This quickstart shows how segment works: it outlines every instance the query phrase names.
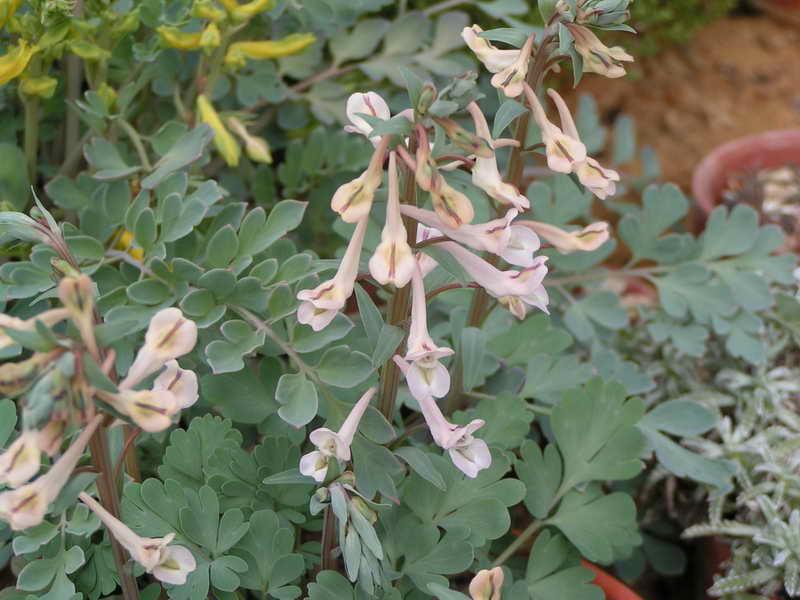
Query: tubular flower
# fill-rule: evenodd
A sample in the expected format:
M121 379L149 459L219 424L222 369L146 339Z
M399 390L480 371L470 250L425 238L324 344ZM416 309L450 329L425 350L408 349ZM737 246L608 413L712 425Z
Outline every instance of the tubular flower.
M196 50L202 48L201 43L203 32L184 32L177 28L172 26L162 25L156 29L161 38L162 45L180 50Z
M510 264L527 268L533 266L536 260L534 253L540 249L541 244L538 236L529 228L513 223L510 227L510 234L508 243L505 248L500 254L501 258Z
M297 298L302 301L297 312L298 322L310 325L314 331L319 331L327 327L343 307L352 293L358 273L359 260L369 219L365 217L357 225L340 264L336 274L333 278L320 284L316 288L303 290L298 293Z
M0 456L0 483L12 488L17 488L26 483L38 473L41 464L40 459L41 452L38 443L39 432L34 430L25 430Z
M480 570L471 581L469 585L469 593L472 600L501 600L502 587L504 579L504 574L501 567L496 567L490 570Z
M35 330L37 321L41 321L45 325L50 327L61 321L67 319L70 315L69 309L65 308L57 308L46 311L26 320L21 319L0 313L0 349L14 345L16 342L9 336L5 332L5 330L26 331L31 331Z
M259 162L268 164L272 164L272 157L268 143L264 138L252 135L247 130L243 123L238 119L234 117L229 117L228 123L235 133L241 138L245 145L245 149L249 158L255 162Z
M176 360L171 360L166 363L164 371L154 380L153 391L167 391L172 393L175 397L178 410L182 410L190 407L196 403L198 399L198 382L196 374L193 371L180 368Z
M411 321L408 337L406 354L404 358L409 364L405 372L407 382L412 395L418 399L423 396L442 397L446 395L450 388L450 375L447 369L440 363L440 359L455 354L451 348L436 346L428 331L427 320L426 299L423 279L419 270L415 269L412 279L412 306Z
M548 120L543 107L534 91L526 83L525 93L534 117L541 131L542 140L545 145L548 167L553 171L567 174L573 172L577 166L586 159L586 147L579 139L568 134Z
M417 252L415 258L421 274L423 278L436 268L438 265L437 261L427 254L423 252ZM434 228L422 225L418 225L417 230L417 244L442 235L441 231Z
M150 322L145 337L145 342L138 352L136 357L125 378L120 384L121 389L131 388L144 378L158 370L169 361L184 355L193 349L197 339L197 325L192 321L185 318L180 310L176 308L167 308L156 313Z
M634 58L621 47L608 47L588 28L578 24L567 23L566 26L574 37L576 50L583 58L583 71L588 72L593 72L609 78L616 78L623 77L626 73L623 62L633 62Z
M331 208L341 216L342 220L348 223L355 223L364 220L369 214L373 201L375 192L381 184L383 179L383 167L384 157L389 144L390 136L384 136L375 150L367 169L357 178L340 186L334 194L331 200Z
M578 251L587 252L596 250L608 240L610 236L608 222L595 222L580 230L574 231L567 231L549 224L533 221L520 221L519 224L528 227L556 248L562 254L568 254Z
M400 209L402 213L454 240L480 251L486 251L500 255L505 251L511 238L511 223L518 213L516 209L509 209L505 216L485 223L463 225L456 229L451 228L438 217L437 213L410 205L402 205Z
M473 25L470 27L465 27L462 31L461 36L469 48L491 73L497 73L511 66L519 57L521 51L512 49L504 50L499 49L494 46L487 40L477 35L484 31L479 25Z
M79 499L98 516L113 537L126 549L133 559L144 567L145 571L163 582L176 585L181 585L185 583L188 575L196 569L196 561L192 553L186 547L170 544L175 537L175 533L170 533L162 538L144 538L136 534L126 525L109 512L93 498L84 492L80 492Z
M620 180L620 176L616 171L604 168L594 159L587 156L584 160L576 163L573 167L573 171L578 177L582 184L600 199L604 199L615 194L616 190L616 182ZM579 140L579 133L569 110L561 96L555 90L549 89L548 94L556 105L559 113L562 125L566 134L574 139Z
M430 188L431 200L436 213L449 228L456 229L471 222L474 217L474 209L468 197L448 184L444 178L438 172L434 172Z
M204 94L199 94L197 100L197 108L200 121L208 124L214 132L214 140L216 148L227 164L232 167L238 166L240 155L240 149L239 145L224 125L218 114L212 104Z
M509 306L513 314L521 319L525 314L525 305L530 305L547 313L548 296L542 283L547 271L546 262L548 257L540 256L535 258L532 265L519 271L513 270L501 271L481 258L457 244L452 242L445 242L438 245L454 256L468 274L492 296L496 298L503 304Z
M227 15L225 11L215 6L212 0L195 0L195 1L192 7L192 17L206 19L215 22L219 22L225 19Z
M98 414L93 420L89 422L80 435L53 465L48 472L35 480L15 490L0 493L0 519L6 521L14 531L20 531L36 525L42 522L49 506L58 496L84 452L86 446L103 417Z
M222 3L230 13L234 20L241 21L247 20L260 13L270 10L273 6L273 0L256 0L240 5L237 0L222 0Z
M381 139L381 136L370 136L373 128L359 113L370 114L385 120L391 118L390 110L386 102L380 95L375 92L370 91L365 93L355 93L349 96L346 106L346 114L351 124L344 127L345 132L361 134L366 137L372 142L373 146L377 146Z
M77 277L64 277L58 284L58 296L64 307L70 311L70 318L78 330L82 339L93 356L99 356L94 333L94 298L93 283L87 275L82 274Z
M385 224L381 236L381 240L369 262L370 274L382 285L389 283L400 289L409 283L416 266L412 251L407 240L407 233L402 221L399 194L399 186L396 162L396 154L392 151L389 158L387 211Z
M455 466L470 478L475 478L479 471L488 468L491 464L491 454L485 441L473 437L473 433L484 425L486 421L475 419L465 426L458 426L447 421L433 397L429 394L417 390L418 395L413 396L418 402L428 427L435 443L448 452ZM396 354L393 359L405 376L410 390L414 394L409 378L413 376L410 365Z
M36 442L39 449L50 457L53 457L59 450L63 441L63 437L67 424L63 418L52 418L43 429L38 432Z
M140 391L124 389L115 394L101 390L95 390L96 395L119 412L127 416L144 431L151 433L163 431L171 426L173 416L178 413L180 409L177 397L172 392L165 390L159 390L155 391L145 390Z
M35 353L33 356L25 360L17 362L6 362L0 366L0 395L10 398L14 398L27 391L38 375L47 364L52 361L56 353Z
M434 121L441 126L447 136L455 145L468 154L485 159L493 159L495 154L488 135L484 135L480 133L473 134L457 124L454 120L447 118L433 117Z
M476 155L475 164L472 170L472 178L473 184L480 188L492 198L506 205L512 205L520 211L524 211L530 207L530 201L512 185L503 181L498 168L496 157L493 155L487 159ZM477 134L487 140L493 149L494 145L487 122L477 103L472 102L467 107L474 121Z
M204 29L201 35L200 42L200 47L202 47L206 53L210 53L215 48L221 44L221 34L216 22L209 22Z
M351 445L361 419L377 389L375 387L368 389L354 405L338 432L323 427L315 430L308 436L317 449L301 457L299 471L304 475L312 477L319 483L324 482L327 472L329 459L333 458L345 462L351 459Z
M20 39L16 47L10 50L4 55L0 57L0 85L3 85L22 74L26 68L32 56L38 49L35 45L31 47L26 40Z
M504 69L498 72L492 77L491 82L495 88L502 89L505 95L510 98L518 97L522 93L528 71L528 67L535 36L531 35L527 40L520 51L518 56L513 63Z
M236 42L230 45L224 59L226 66L234 70L244 67L247 59L260 60L277 58L297 54L301 52L316 41L315 35L310 33L292 34L279 40L249 41Z

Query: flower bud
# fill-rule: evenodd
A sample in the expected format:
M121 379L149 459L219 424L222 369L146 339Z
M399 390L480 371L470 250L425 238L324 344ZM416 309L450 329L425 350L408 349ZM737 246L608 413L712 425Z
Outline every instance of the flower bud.
M38 77L23 77L20 86L20 90L24 95L48 99L52 97L56 89L59 80L52 77L46 76Z
M45 354L37 353L30 358L20 362L8 362L0 365L0 394L9 398L14 398L25 392L29 387L41 370L53 357L52 353Z
M416 107L416 111L420 116L425 116L433 103L435 102L438 96L438 92L434 85L430 83L426 83L422 88L420 92Z
M103 102L107 111L111 112L116 104L117 98L117 94L116 90L105 82L104 82L97 88L97 93Z
M501 600L502 585L504 580L504 574L501 567L496 567L490 570L482 570L478 572L472 580L469 586L469 592L472 600Z
M207 54L210 54L213 50L221 44L221 35L218 27L216 23L212 22L206 26L201 35L200 41L200 45Z
M161 38L162 45L180 50L195 50L201 48L202 32L193 32L189 33L180 31L179 28L163 25L156 29Z
M200 94L197 99L197 108L199 120L208 124L214 132L214 140L216 148L229 167L234 167L238 166L241 151L239 145L230 133L226 128L212 104L204 94Z
M267 141L263 138L251 135L241 121L234 117L226 119L232 130L241 138L245 145L245 149L249 158L255 162L259 162L267 164L272 164L272 156Z
M92 281L87 275L82 274L77 277L66 277L61 280L58 287L59 298L66 309L70 310L70 317L80 333L82 339L92 356L96 358L99 356L94 331L94 294Z
M247 59L258 60L277 58L297 54L301 52L316 41L316 36L310 32L302 34L292 34L279 40L249 41L234 42L229 47L225 57L225 64L234 71L244 66Z
M471 133L452 120L453 119L434 117L434 120L444 129L445 133L452 142L461 149L470 154L483 158L492 158L494 155L494 150L486 139Z
M350 506L356 510L367 519L369 523L374 524L377 520L378 517L376 512L371 508L367 504L361 497L353 495L350 499Z

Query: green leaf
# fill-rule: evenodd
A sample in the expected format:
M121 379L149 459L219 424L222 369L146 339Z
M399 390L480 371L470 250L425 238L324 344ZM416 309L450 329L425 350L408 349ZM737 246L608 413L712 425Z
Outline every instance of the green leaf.
M358 489L366 498L373 498L377 492L388 498L396 501L398 494L393 478L403 472L402 466L392 452L382 445L376 444L361 436L356 437L351 447L353 456L354 470Z
M516 463L515 470L521 481L525 484L527 492L525 499L525 505L530 513L539 520L547 517L554 504L555 499L562 480L562 469L561 458L555 444L548 444L543 453L537 444L531 440L527 440L520 448L521 460Z
M635 123L633 119L626 115L620 115L615 121L614 125L613 140L613 147L612 164L616 166L631 162L635 158L636 146L636 138Z
M603 600L604 594L600 588L591 584L595 577L591 570L580 566L580 556L562 535L552 533L548 530L544 530L538 535L529 556L526 577L531 600L551 600L555 598L574 600Z
M141 166L129 166L123 159L116 147L110 142L102 138L96 137L91 139L89 143L84 146L84 155L87 161L95 172L93 178L101 180L111 180L125 178L143 169Z
M636 506L632 498L627 494L620 492L604 495L597 489L593 487L583 492L573 491L568 493L561 502L555 516L548 520L549 524L556 526L578 549L584 557L591 561L608 564L619 558L627 556L633 548L641 543L636 516Z
M619 305L619 296L609 291L594 291L585 298L571 304L565 313L564 318L566 324L572 333L581 340L588 340L596 334L592 321L611 330L621 329L628 324L628 312Z
M8 143L0 143L0 205L16 208L18 210L23 210L27 207L30 197L30 185L26 158L22 150L14 144ZM51 191L47 190L49 196Z
M641 427L662 466L679 477L688 478L714 486L722 493L732 489L731 478L735 471L735 465L727 461L718 459L710 459L687 450L653 428Z
M0 446L5 446L16 425L17 419L17 415L16 406L12 400L6 398L1 400L0 401Z
M486 349L486 337L484 332L480 329L472 327L466 327L461 332L459 348L459 353L463 367L463 384L465 392L469 392L481 382L481 366L484 360Z
M281 373L281 365L277 359L262 359L258 375L252 369L244 369L235 373L216 375L207 375L201 378L200 388L203 399L220 411L223 416L239 423L258 424L277 411L278 405L274 397L278 379Z
M373 371L372 362L368 356L360 352L351 350L348 345L341 345L326 350L315 369L317 375L324 382L340 388L352 388L364 381Z
M725 256L734 256L745 252L753 246L758 234L758 216L753 208L745 204L736 204L730 212L723 206L717 207L711 214L707 222L706 227L700 239L702 246L701 258L705 260L713 260Z
M651 259L663 262L672 262L685 254L691 241L688 236L675 234L661 235L686 215L688 208L688 201L681 191L671 183L660 186L652 184L645 189L642 200L642 208L639 215L628 214L624 216L619 226L619 234L632 251L634 260Z
M168 151L156 164L152 173L143 179L141 184L144 189L149 190L154 189L171 174L187 167L201 158L206 147L213 137L213 131L206 123L202 123L181 136Z
M344 31L330 40L330 49L337 65L349 60L364 58L372 54L389 28L391 23L385 19L368 19L361 19L351 31Z
M493 138L498 138L513 121L523 114L527 113L527 109L520 103L512 99L506 99L498 109L493 122L492 135ZM484 34L490 32L483 32Z
M663 342L668 339L675 345L677 349L691 356L700 357L704 355L706 351L706 345L709 335L708 329L698 324L684 325L680 325L669 319L664 319L648 324L648 330L650 334L656 342Z
M368 293L357 283L354 288L360 314L362 321L370 346L374 352L379 343L382 329L384 325L384 320L379 310Z
M555 357L547 354L539 354L531 358L527 366L525 385L520 394L523 397L540 398L556 392L572 388L577 384L583 383L589 380L593 374L592 365L585 363L581 363L576 355L568 355Z
M226 268L237 254L238 250L238 239L235 231L232 225L228 224L216 231L208 242L205 262L209 267L216 268Z
M527 436L534 418L534 413L527 408L527 404L522 398L509 395L501 395L496 398L482 400L474 407L466 411L458 411L453 416L453 420L456 424L465 425L474 419L483 419L486 424L478 431L478 437L482 438L490 446L511 450L517 448Z
M707 323L712 316L729 316L737 309L726 287L709 281L711 273L702 265L697 263L688 263L680 266L674 271L662 277L655 279L662 305L667 314L677 319L683 319L690 312L695 319L702 323Z
M315 582L308 585L308 590L309 600L354 600L354 594L352 586L344 576L335 571L322 571L317 574Z
M278 383L274 398L282 405L278 410L279 416L286 422L295 427L300 427L306 425L316 416L318 409L318 398L316 386L305 375L298 373L282 375Z
M680 436L691 436L703 434L713 428L718 420L718 415L703 405L689 400L676 399L661 403L654 407L639 423L640 427L653 429Z
M267 218L266 224L263 229L253 252L257 252L262 251L270 246L288 232L296 228L301 222L308 203L294 200L283 200L277 204L270 212Z
M206 346L205 353L214 374L239 371L244 367L243 357L264 344L265 335L264 331L254 330L247 322L240 320L232 320L224 322L220 329L226 340L215 340Z
M407 446L398 449L394 452L396 456L400 456L412 469L416 473L421 477L442 491L446 491L446 485L440 473L439 473L431 460L430 455L419 449L413 446Z
M340 312L326 328L319 332L315 332L308 326L297 324L294 330L292 344L295 350L300 353L306 353L316 351L345 336L353 327L352 321Z
M157 238L157 228L154 211L150 208L146 208L139 214L134 227L134 233L137 244L146 252L153 246Z
M146 279L135 282L126 288L126 292L129 299L135 303L152 306L166 302L172 296L171 291L168 286L159 280L151 279Z
M641 400L635 399L625 400L625 389L618 383L604 383L600 378L595 378L580 389L567 392L564 397L553 409L551 417L552 430L563 459L564 477L561 488L565 490L589 481L616 479L630 479L641 471L642 465L639 459L644 447L644 438L636 426L645 411Z
M371 360L374 366L378 367L394 355L397 351L399 346L405 337L405 333L401 328L384 323L380 331L380 335Z

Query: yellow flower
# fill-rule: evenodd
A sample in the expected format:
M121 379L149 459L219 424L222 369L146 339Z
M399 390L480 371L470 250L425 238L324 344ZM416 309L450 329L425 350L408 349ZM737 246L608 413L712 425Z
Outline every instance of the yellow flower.
M46 99L51 98L53 95L57 86L58 80L52 77L46 76L38 77L23 77L20 87L22 93L29 96L35 96Z
M162 43L165 46L181 50L195 50L201 48L203 32L199 32L189 33L180 31L179 29L174 27L164 25L157 28L157 31L161 37Z
M241 21L247 20L260 13L270 10L273 6L273 0L256 0L240 5L238 4L237 0L220 0L234 20Z
M39 49L35 46L30 46L26 40L20 40L15 48L0 57L0 85L4 85L21 74L25 69L34 53Z
M272 164L272 156L267 142L263 137L254 136L248 132L243 123L238 118L230 117L227 122L233 130L244 142L246 151L249 158L255 162L259 162L268 164Z
M200 121L208 124L212 129L214 133L214 139L216 148L225 160L228 166L235 167L239 164L240 150L239 145L230 133L226 128L212 104L205 95L202 94L197 97L197 110L199 114Z
M15 13L21 4L23 0L0 0L0 28L4 27Z
M96 45L83 40L72 40L68 42L69 49L72 53L87 61L95 61L108 60L110 57L110 52Z
M130 256L139 261L143 260L144 254L143 249L139 248L133 247L134 235L125 229L119 236L115 242L113 247L117 250L126 251Z
M201 47L208 53L221 44L221 36L220 31L216 23L212 22L206 26L201 35L200 42Z
M298 54L316 41L315 35L311 33L292 34L280 40L249 41L235 42L229 48L225 57L225 65L234 70L243 67L247 59L269 59Z
M211 0L196 0L193 5L192 10L192 16L198 18L207 19L216 22L222 21L227 16L225 11L216 7Z

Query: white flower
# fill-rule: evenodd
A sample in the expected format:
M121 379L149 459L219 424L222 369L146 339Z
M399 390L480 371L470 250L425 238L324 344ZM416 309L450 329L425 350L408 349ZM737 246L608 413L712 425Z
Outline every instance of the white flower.
M152 574L162 582L177 585L182 585L186 582L188 574L196 570L196 561L192 553L186 547L169 545L175 537L175 533L170 533L162 538L144 538L138 535L122 522L116 518L93 498L84 492L79 495L80 500L98 516L111 534L128 552L135 561L142 565L147 572Z
M545 146L548 167L553 171L567 174L573 172L575 166L586 159L586 148L579 138L568 134L548 120L544 109L535 92L526 83L525 93L534 118L541 131L543 142ZM567 126L562 121L562 126Z
M318 448L300 458L300 472L313 478L318 482L323 482L327 473L329 459L334 458L343 462L349 461L351 457L351 445L361 419L377 389L373 387L368 390L362 396L354 405L338 432L323 427L315 430L309 435L309 440Z
M407 240L407 233L400 214L399 186L396 162L396 154L392 152L389 159L388 192L386 219L384 227L382 231L381 240L369 262L370 272L377 282L383 285L391 282L396 288L401 288L407 285L416 266L412 251Z
M153 391L167 391L172 393L175 397L178 410L182 410L190 407L196 403L198 399L198 382L196 374L193 371L180 368L178 361L172 360L166 363L164 371L154 380Z
M368 167L359 177L340 186L334 194L331 200L331 208L341 216L342 220L348 223L360 222L368 216L372 206L375 192L381 184L383 179L383 163L390 136L383 136L375 150Z
M145 343L139 351L125 378L120 384L120 389L131 388L147 376L157 371L167 362L184 355L194 348L197 338L197 327L194 322L184 317L181 311L176 308L168 308L160 311L152 318L145 336Z
M626 73L623 62L633 62L634 58L621 47L607 47L591 30L586 27L572 23L565 23L574 38L574 46L583 59L583 71L596 73L611 78L623 77Z
M163 431L172 425L174 415L178 413L180 409L177 397L172 392L165 390L138 390L122 389L116 394L96 389L95 394L119 412L126 415L144 431L152 433Z
M487 445L484 440L474 438L472 434L486 423L480 419L475 419L465 426L457 426L447 421L429 391L416 386L412 387L412 379L415 375L410 364L399 356L395 355L394 360L403 373L409 386L409 390L418 402L428 427L435 443L448 452L455 466L471 478L476 477L479 471L489 467L491 463L491 454Z
M370 114L385 120L390 119L391 115L389 107L383 98L375 92L371 91L364 93L354 93L348 98L346 106L346 114L352 125L348 125L344 127L345 132L357 133L369 138L373 145L376 146L380 143L381 136L370 136L373 128L359 113L366 114Z
M17 488L27 482L37 474L41 465L41 451L39 445L39 432L35 430L25 430L0 456L0 482L12 488Z
M481 189L494 199L506 205L512 205L520 211L530 208L530 201L512 185L503 181L498 168L496 157L484 158L475 156L475 165L472 170L472 183ZM472 102L467 107L474 120L477 135L486 139L489 143L490 147L495 148L494 143L485 117L476 103Z
M491 79L491 83L495 88L502 89L505 95L510 98L514 98L523 93L523 89L528 72L530 59L534 41L534 37L532 34L526 41L514 62L504 69L496 73Z
M490 73L497 73L511 66L519 57L520 51L515 49L503 50L499 49L494 46L487 40L477 35L484 30L478 24L463 28L461 35L467 45L484 65Z
M298 293L297 298L302 301L297 312L298 322L310 325L314 331L320 331L329 325L338 313L345 305L353 291L358 272L359 260L369 219L365 217L357 225L340 264L336 274L333 278L320 284L316 288L303 290Z
M529 228L516 224L512 224L510 228L510 235L508 243L503 251L500 255L504 260L510 264L527 268L533 266L535 263L534 253L540 249L540 241L538 236Z
M14 531L20 531L36 525L42 522L49 506L58 496L81 457L89 441L104 415L97 415L84 429L82 433L52 466L49 471L32 482L17 489L0 493L0 519L6 521Z
M469 592L472 600L501 600L501 595L504 578L504 574L501 567L496 567L490 570L480 570L471 581L469 585Z
M520 221L518 225L528 227L548 242L562 254L569 254L576 251L586 252L595 250L604 244L610 237L608 222L595 222L582 229L574 231L566 231L550 224L533 221Z

